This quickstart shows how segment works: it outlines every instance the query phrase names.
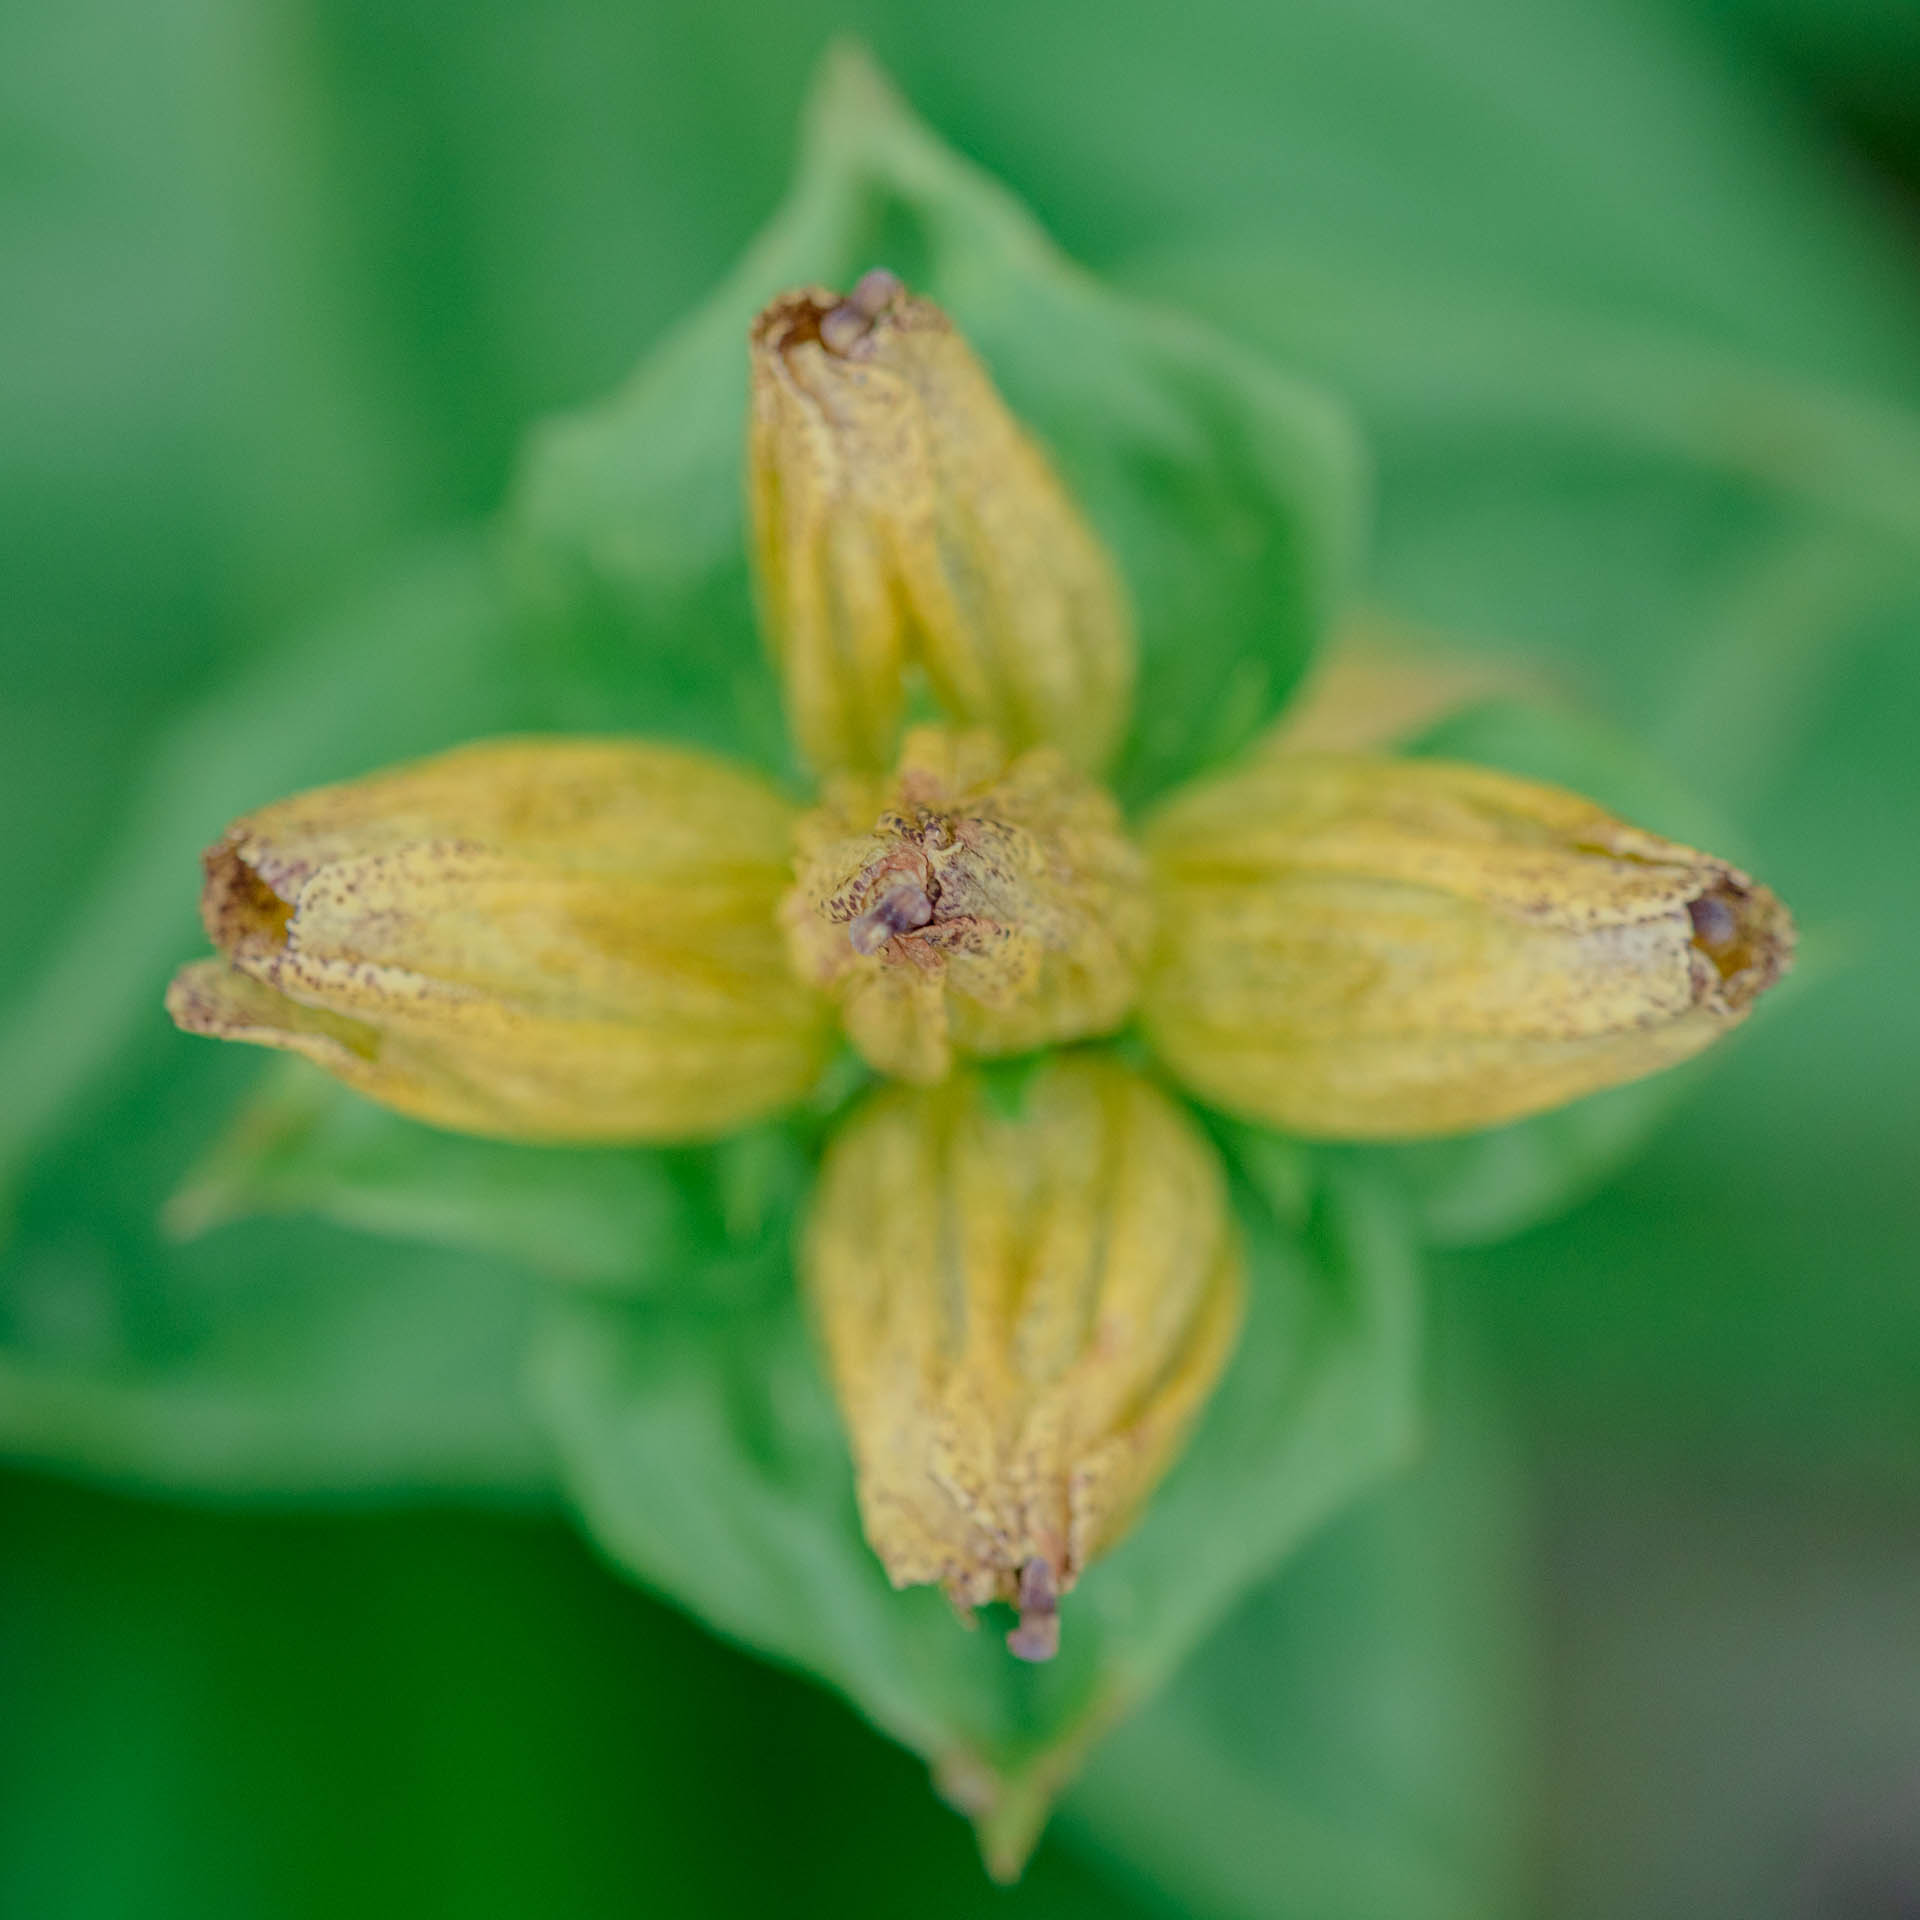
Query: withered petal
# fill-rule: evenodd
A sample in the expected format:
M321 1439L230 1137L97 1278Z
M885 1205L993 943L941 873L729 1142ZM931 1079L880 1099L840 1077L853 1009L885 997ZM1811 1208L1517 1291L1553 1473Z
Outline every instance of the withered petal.
M1136 649L1125 593L1105 550L1041 450L1020 427L946 314L877 271L844 298L816 286L781 295L757 319L751 337L750 499L762 620L782 676L791 728L815 768L881 770L894 759L911 667L923 669L945 711L958 722L989 727L1014 749L1049 743L1090 771L1112 758L1130 718Z
M995 1112L971 1073L929 1090L892 1088L872 1096L828 1151L803 1245L807 1287L853 1447L866 1535L896 1585L939 1583L961 1608L1001 1599L1022 1612L1009 1643L1022 1658L1044 1658L1058 1641L1057 1607L1090 1562L1119 1538L1170 1466L1230 1354L1239 1321L1244 1277L1217 1156L1189 1117L1139 1075L1107 1058L1057 1056L1029 1086L1020 1118Z
M1227 1109L1305 1136L1410 1139L1495 1125L1676 1064L1737 1024L1792 960L1793 922L1776 897L1730 864L1625 824L1575 794L1485 769L1369 755L1277 755L1185 790L1165 807L1146 832L1161 931L1141 1004L1149 1040L1194 1093Z
M785 884L793 811L764 781L701 754L642 742L536 738L479 743L387 773L296 796L239 820L207 854L202 916L224 960L186 970L169 1002L185 1028L304 1053L375 1099L446 1127L528 1140L676 1140L716 1135L802 1096L819 1072L828 1039L827 1008L790 971L774 913Z

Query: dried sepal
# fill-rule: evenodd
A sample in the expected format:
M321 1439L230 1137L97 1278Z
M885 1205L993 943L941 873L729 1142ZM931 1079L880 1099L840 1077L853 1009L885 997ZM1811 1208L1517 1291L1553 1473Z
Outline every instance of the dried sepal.
M453 1129L527 1140L670 1140L715 1135L801 1096L820 1071L826 1010L791 974L775 920L793 814L766 783L698 753L639 743L525 739L474 745L383 774L298 795L238 820L206 855L202 916L221 958L185 968L168 996L169 1011L186 1030L299 1052L386 1106Z
M850 1038L869 1063L887 1074L925 1084L943 1076L956 1052L993 1057L1114 1031L1133 1006L1151 924L1142 862L1126 836L1114 801L1049 747L1010 757L991 735L921 727L909 734L898 771L885 779L842 774L826 784L820 808L803 818L796 836L795 884L782 910L795 966L803 977L839 999Z
M1528 663L1502 655L1476 652L1453 638L1371 610L1352 615L1330 636L1308 679L1261 741L1262 751L1318 753L1389 752L1457 711L1490 700L1550 696L1549 678Z
M790 722L803 752L817 769L885 769L895 757L910 668L921 668L951 717L993 729L1015 749L1049 742L1083 768L1098 769L1113 756L1129 719L1136 650L1124 592L1108 555L1042 452L1013 418L971 351L941 309L877 270L843 297L815 286L780 296L759 316L751 336L750 502L763 623L782 675Z
M999 1599L1021 1613L1008 1644L1020 1658L1045 1659L1058 1643L1058 1606L1091 1561L1120 1537L1169 1468L1227 1360L1238 1328L1244 1278L1217 1157L1188 1115L1138 1075L1108 1059L1058 1057L1035 1078L1017 1119L996 1112L971 1074L932 1090L884 1089L855 1114L828 1152L804 1242L806 1284L854 1452L865 1533L896 1586L936 1583L964 1610Z
M1184 791L1150 825L1146 839L1160 914L1160 937L1141 1012L1150 1041L1190 1089L1225 1108L1303 1135L1342 1138L1422 1137L1494 1125L1675 1064L1737 1024L1792 960L1793 922L1777 898L1730 864L1625 824L1575 794L1495 772L1434 761L1308 754L1276 756Z

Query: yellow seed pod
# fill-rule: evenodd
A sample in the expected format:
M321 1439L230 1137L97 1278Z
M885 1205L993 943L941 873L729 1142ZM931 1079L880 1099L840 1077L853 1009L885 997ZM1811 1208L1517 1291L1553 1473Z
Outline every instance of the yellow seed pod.
M839 998L851 1040L874 1068L897 1077L928 1084L947 1072L955 1052L994 1057L1114 1031L1131 1011L1152 924L1140 855L1126 838L1115 802L1049 747L1010 758L991 735L922 727L908 735L899 769L887 779L844 774L827 783L821 808L803 818L796 835L795 884L782 909L794 964L801 977Z
M960 721L990 727L1015 749L1049 742L1080 767L1097 771L1113 756L1128 722L1136 658L1130 615L1114 565L1043 454L1019 426L946 314L877 269L845 297L811 287L779 297L757 319L751 337L750 501L763 623L782 675L791 725L804 753L818 769L885 769L894 759L910 667L922 668L946 711Z
M1434 761L1305 754L1274 757L1184 791L1160 812L1146 834L1162 930L1141 1013L1151 1043L1190 1088L1219 1106L1302 1135L1351 1139L1423 1137L1494 1125L1678 1063L1736 1024L1791 962L1793 922L1775 896L1726 863L1625 824L1573 793L1486 770Z
M1008 1645L1022 1658L1045 1659L1058 1644L1057 1604L1095 1557L1115 1543L1168 1470L1229 1356L1239 1324L1244 1280L1217 1156L1186 1114L1138 1075L1107 1059L1054 1059L1030 1085L1018 1119L996 1113L970 1073L932 1090L886 1088L856 1113L829 1149L805 1235L805 1282L853 1450L865 1534L896 1586L938 1583L960 1609L1006 1600L1022 1612Z
M531 1141L665 1141L713 1136L798 1098L817 1077L828 1038L825 1007L791 975L777 923L793 809L765 782L701 754L636 742L521 738L473 745L387 773L299 795L242 818L205 856L204 923L222 957L185 968L169 992L168 1009L185 1030L300 1052L370 1097L411 1116L458 1130Z

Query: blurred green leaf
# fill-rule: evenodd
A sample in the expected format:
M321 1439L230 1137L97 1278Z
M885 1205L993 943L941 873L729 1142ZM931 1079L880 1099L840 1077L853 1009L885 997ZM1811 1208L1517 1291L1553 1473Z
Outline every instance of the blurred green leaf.
M1504 1245L1455 1256L1449 1266L1468 1284L1488 1344L1519 1392L1543 1445L1601 1460L1705 1462L1735 1479L1814 1478L1837 1500L1845 1487L1893 1486L1909 1501L1920 1477L1920 1292L1914 1285L1914 1248L1920 1244L1920 1190L1909 1174L1920 1146L1909 1084L1884 1102L1862 1068L1849 1115L1844 1090L1817 1074L1822 1051L1849 1067L1832 1015L1847 996L1831 992L1738 1043L1713 1080L1711 1104L1581 1209Z
M602 407L549 424L534 439L515 507L523 568L561 720L673 733L783 764L775 695L753 623L745 560L742 461L747 323L773 293L808 281L844 285L881 258L950 307L1018 412L1050 448L1118 557L1141 614L1142 664L1136 728L1120 784L1136 797L1247 741L1285 700L1348 579L1360 531L1358 457L1341 417L1327 402L1186 320L1115 297L1065 261L1009 193L934 140L857 52L838 50L822 69L792 195L720 291Z
M9 580L0 644L9 675L42 687L81 672L116 676L96 693L118 705L131 688L152 700L263 621L282 622L324 582L443 512L403 396L392 391L356 238L332 195L323 73L287 14L216 3L156 11L133 0L80 0L53 11L9 10L0 22L0 251L9 259L8 298L0 316L0 559Z
M1560 1109L1485 1131L1449 1138L1367 1149L1368 1155L1386 1163L1409 1195L1423 1238L1434 1245L1454 1247L1490 1245L1524 1232L1588 1199L1631 1162L1697 1083L1701 1067L1691 1066L1595 1095Z
M350 602L167 729L134 779L125 827L99 871L76 884L64 929L33 983L0 1020L0 1227L7 1188L37 1144L60 1125L71 1102L116 1058L143 1021L155 1021L171 969L205 947L194 921L198 854L236 814L294 789L352 775L516 722L514 686L504 655L508 625L490 541L478 534L421 551L364 598Z
M1125 278L1146 293L1176 293L1212 319L1333 385L1355 403L1380 461L1382 510L1369 587L1390 609L1538 666L1556 655L1573 691L1687 773L1691 785L1750 811L1795 751L1846 661L1891 610L1911 608L1920 580L1920 413L1877 392L1814 379L1704 333L1663 329L1545 300L1533 289L1390 262L1359 269L1222 244L1137 264Z
M1412 755L1479 764L1582 793L1624 818L1667 837L1726 856L1732 854L1732 830L1719 813L1651 753L1616 727L1573 708L1511 698L1498 698L1472 703L1431 724L1399 749Z
M16 1250L0 1280L0 1452L17 1459L163 1492L271 1499L449 1494L523 1497L544 1493L548 1477L542 1440L523 1403L521 1369L534 1309L534 1286L515 1269L466 1256L389 1245L316 1227L262 1225L235 1229L188 1252L147 1249L130 1255L69 1230Z
M843 1692L880 1728L927 1758L944 1793L975 1819L990 1866L1007 1875L1026 1857L1056 1795L1091 1743L1165 1681L1237 1596L1322 1519L1403 1455L1410 1433L1416 1272L1396 1210L1364 1182L1342 1173L1330 1185L1305 1237L1287 1235L1253 1202L1245 1208L1254 1292L1243 1343L1189 1450L1157 1495L1137 1532L1086 1575L1065 1609L1062 1655L1038 1670L1015 1662L991 1631L965 1632L933 1589L894 1594L860 1535L844 1438L790 1286L775 1286L755 1311L576 1298L555 1309L539 1369L543 1402L584 1524L616 1562L732 1638L810 1672Z
M989 142L1075 234L1086 228L1131 253L1191 244L1330 261L1362 283L1378 268L1429 283L1493 283L1574 309L1693 329L1825 376L1916 385L1914 276L1897 228L1815 115L1699 23L1696 0L1587 0L1546 9L1523 0L1370 0L1366 6L1204 0L1176 23L1153 11L1091 37L1069 9L984 0L952 19L890 16L877 41L911 86L975 143ZM1416 305L1396 317L1417 331L1426 314ZM1819 9L1824 0L1744 0Z
M1906 0L1690 0L1692 8L1777 61L1782 88L1810 98L1824 118L1835 119L1875 164L1898 172L1910 186L1920 172L1920 16Z
M724 1296L763 1261L768 1242L783 1240L810 1168L797 1140L782 1127L759 1127L715 1146L679 1149L582 1149L520 1146L442 1131L379 1108L301 1060L273 1062L256 1090L167 1203L165 1224L183 1238L256 1215L310 1214L369 1233L506 1257L547 1278L640 1292L671 1286L685 1268L698 1268L706 1289Z
M1064 1833L1185 1912L1242 1920L1486 1920L1523 1913L1533 1795L1528 1691L1535 1641L1526 1596L1526 1544L1519 1479L1484 1379L1453 1338L1442 1337L1442 1382L1430 1396L1427 1445L1416 1467L1350 1509L1238 1608L1161 1697L1103 1743L1061 1809Z
M245 1221L183 1247L158 1238L159 1206L200 1144L199 1129L258 1069L244 1049L207 1046L155 1022L155 1043L141 1073L38 1157L17 1195L13 1235L0 1256L0 1453L69 1473L180 1495L259 1500L540 1496L549 1484L546 1444L526 1401L523 1377L539 1287L518 1265L464 1251L401 1246L305 1221Z
M23 1920L593 1920L631 1913L695 1920L979 1920L985 1898L966 1832L929 1801L922 1771L820 1691L732 1652L600 1568L556 1520L517 1513L273 1514L126 1501L17 1474L0 1477L0 1911ZM1005 1920L1145 1920L1088 1862L1049 1847L1020 1887L991 1897Z

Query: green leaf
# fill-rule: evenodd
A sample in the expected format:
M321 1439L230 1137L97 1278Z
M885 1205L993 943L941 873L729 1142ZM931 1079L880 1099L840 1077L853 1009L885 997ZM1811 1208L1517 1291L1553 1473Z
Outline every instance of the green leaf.
M1442 1247L1480 1246L1507 1240L1577 1206L1598 1191L1631 1162L1698 1083L1702 1067L1691 1064L1669 1073L1594 1095L1557 1110L1473 1134L1366 1150L1389 1164L1408 1195L1424 1239Z
M0 1687L0 1912L40 1920L374 1920L600 1920L626 1913L718 1920L980 1920L984 1902L1000 1920L1152 1920L1155 1907L1126 1900L1094 1865L1048 1849L1020 1889L985 1900L965 1834L929 1802L918 1770L825 1695L724 1648L600 1569L556 1517L494 1511L262 1514L110 1499L35 1476L0 1474Z
M546 1444L525 1398L525 1363L542 1287L520 1264L464 1249L395 1245L306 1220L245 1220L182 1246L160 1238L157 1220L211 1114L227 1110L261 1066L253 1050L211 1045L171 1030L156 1016L147 1067L38 1157L16 1196L12 1236L0 1256L0 1452L62 1471L169 1493L259 1501L542 1496L550 1483Z
M1350 1509L1238 1608L1163 1695L1103 1744L1061 1809L1064 1833L1184 1912L1232 1915L1241 1920L1496 1920L1522 1912L1533 1800L1528 1697L1533 1639L1520 1480L1482 1378L1447 1338L1421 1462Z
M548 1279L640 1292L671 1286L685 1269L697 1267L708 1290L726 1293L735 1267L750 1273L771 1237L783 1237L809 1169L800 1145L784 1127L759 1127L713 1147L669 1149L574 1149L514 1145L441 1131L377 1107L301 1060L272 1062L255 1091L170 1199L163 1219L174 1234L189 1238L235 1220L261 1215L311 1214L364 1232L510 1258Z
M1680 841L1727 856L1735 850L1732 829L1685 781L1616 727L1572 708L1510 698L1498 698L1474 703L1439 720L1399 748L1408 754L1479 764L1580 792L1635 824Z
M1687 767L1706 766L1714 793L1736 772L1743 792L1763 788L1866 630L1920 575L1920 415L1879 395L1821 381L1713 334L1614 318L1449 264L1420 271L1397 259L1356 264L1332 255L1281 256L1263 244L1208 244L1130 267L1126 282L1148 295L1172 295L1352 400L1379 460L1385 505L1368 584L1393 611L1453 632L1560 657L1578 685Z
M387 1246L319 1228L276 1223L235 1229L190 1250L113 1249L68 1231L16 1248L0 1281L0 1453L49 1467L159 1491L252 1499L542 1495L548 1479L543 1442L523 1403L521 1373L536 1289L517 1269L463 1255Z
M1008 192L938 142L900 103L861 55L845 47L828 58L811 106L793 192L726 283L608 402L542 428L525 464L515 508L521 566L561 720L672 733L784 765L774 686L754 627L746 569L742 471L748 322L772 294L807 281L843 285L882 259L951 309L1019 414L1044 440L1117 556L1137 602L1143 647L1137 718L1120 785L1137 798L1249 740L1287 697L1345 586L1358 543L1360 483L1354 441L1330 404L1190 320L1118 297L1068 263Z
M1016 1663L992 1632L965 1631L933 1589L893 1593L860 1535L844 1439L791 1286L773 1284L756 1310L574 1297L555 1308L538 1369L542 1396L567 1481L589 1530L618 1564L731 1638L809 1672L845 1693L878 1727L929 1759L941 1789L975 1820L990 1867L1004 1876L1019 1870L1057 1793L1093 1741L1163 1684L1244 1588L1405 1450L1410 1428L1417 1272L1396 1212L1366 1181L1336 1173L1305 1236L1288 1235L1250 1199L1244 1207L1254 1285L1244 1341L1194 1440L1132 1537L1086 1575L1066 1606L1062 1655L1039 1670Z

